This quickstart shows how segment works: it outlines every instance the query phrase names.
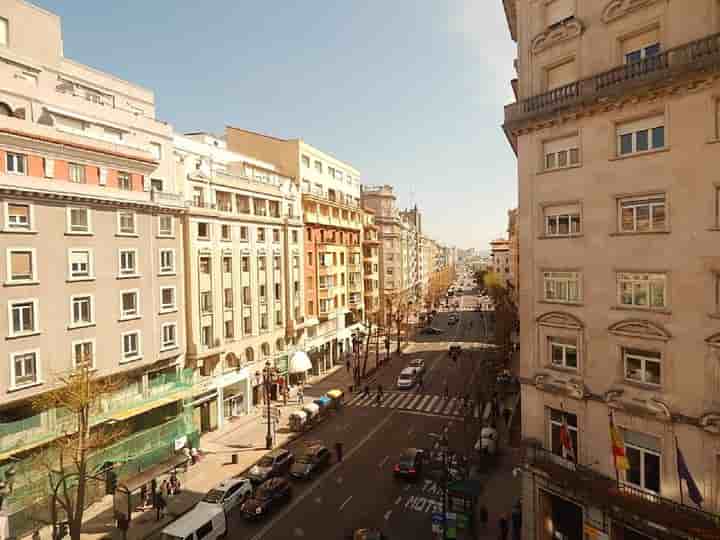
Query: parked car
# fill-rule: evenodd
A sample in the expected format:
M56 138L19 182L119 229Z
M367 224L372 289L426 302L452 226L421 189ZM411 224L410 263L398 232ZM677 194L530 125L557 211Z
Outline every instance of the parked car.
M290 475L294 478L303 479L307 479L320 470L330 462L331 454L327 447L320 445L314 445L309 447L304 454L298 457L290 468Z
M393 469L394 475L397 477L403 477L412 480L414 480L418 478L422 471L425 454L423 450L414 448L408 448L402 453L398 462Z
M197 505L197 506L168 525L163 529L160 536L161 540L216 540L225 537L227 533L227 524L225 511L219 505Z
M425 363L424 359L420 358L415 358L409 362L408 368L409 367L415 370L416 375L420 375L424 373L426 368L425 367Z
M443 331L434 327L429 326L424 328L420 331L421 334L426 335L438 335L443 333Z
M416 376L414 368L404 368L399 375L397 381L396 385L398 389L410 389L415 385L416 381Z
M256 490L254 496L243 503L242 508L243 515L248 519L258 518L266 514L272 509L279 504L288 501L291 496L291 487L288 479L281 477L276 477L263 482Z
M292 453L286 449L279 448L267 454L260 459L257 464L252 467L247 475L253 484L260 484L273 477L281 476L287 473L294 460Z
M237 477L224 480L216 486L208 491L199 504L200 505L206 504L222 506L226 513L231 511L234 507L238 506L252 494L253 489L252 484L249 478L241 477Z

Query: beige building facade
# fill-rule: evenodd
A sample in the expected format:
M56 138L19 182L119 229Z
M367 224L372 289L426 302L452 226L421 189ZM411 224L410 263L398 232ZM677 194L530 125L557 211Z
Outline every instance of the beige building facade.
M720 510L720 305L719 182L713 163L719 149L720 85L718 79L720 4L715 0L576 1L504 0L511 35L518 44L516 102L506 107L504 130L518 157L522 413L522 436L535 442L523 471L524 538L689 538L718 536L717 515ZM609 419L611 414L624 441L630 469L617 472L612 458ZM678 481L678 446L703 498L701 509L689 500L688 485ZM564 422L571 437L575 459L562 450L559 434Z

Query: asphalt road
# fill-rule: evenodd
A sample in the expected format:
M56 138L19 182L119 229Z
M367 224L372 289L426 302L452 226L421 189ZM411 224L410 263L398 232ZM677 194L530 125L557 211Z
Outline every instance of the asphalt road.
M287 445L296 454L308 443L321 442L332 449L337 441L343 442L345 459L338 463L334 455L331 464L314 479L307 481L292 480L293 496L290 502L256 522L247 522L236 509L228 517L228 539L285 540L296 538L323 539L340 539L352 529L363 527L378 527L391 538L431 539L431 513L440 510L441 501L438 487L427 472L414 484L393 477L392 469L403 450L409 447L431 448L435 440L430 434L439 433L448 426L450 447L458 451L468 451L476 437L462 415L429 413L422 410L406 410L369 404L349 404L307 434ZM474 342L483 339L482 313L462 309L474 307L476 298L465 296L458 299L460 321L457 325L447 326L447 312L439 313L432 325L446 331L439 336L419 336L413 353L390 361L381 369L371 389L374 394L378 383L398 401L402 398L394 388L397 375L411 358L425 358L427 372L422 397L406 398L418 402L439 402L446 380L451 394L464 393L471 372L485 352L463 353L458 364L448 359L447 352L449 342ZM418 389L412 389L407 394L417 393Z

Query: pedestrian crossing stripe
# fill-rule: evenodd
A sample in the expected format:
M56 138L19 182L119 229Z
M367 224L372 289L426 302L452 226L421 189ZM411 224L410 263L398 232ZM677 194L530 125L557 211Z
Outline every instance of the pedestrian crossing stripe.
M384 392L380 404L377 400L377 394L366 395L362 393L355 395L347 402L347 406L385 408L404 410L447 416L466 416L462 404L462 400L455 397L448 399L438 395L416 393L412 392L391 392ZM473 416L479 419L479 409L476 404L473 411Z

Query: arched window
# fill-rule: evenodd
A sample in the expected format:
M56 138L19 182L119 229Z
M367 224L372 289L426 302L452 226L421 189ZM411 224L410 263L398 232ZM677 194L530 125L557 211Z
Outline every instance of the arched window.
M253 362L254 360L254 351L252 347L248 347L247 349L246 347L245 353L246 361L248 364Z
M263 358L266 358L270 356L270 344L266 342L261 345L261 350Z
M279 351L283 351L285 348L285 343L283 338L278 338L276 342L276 350Z

